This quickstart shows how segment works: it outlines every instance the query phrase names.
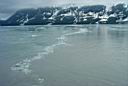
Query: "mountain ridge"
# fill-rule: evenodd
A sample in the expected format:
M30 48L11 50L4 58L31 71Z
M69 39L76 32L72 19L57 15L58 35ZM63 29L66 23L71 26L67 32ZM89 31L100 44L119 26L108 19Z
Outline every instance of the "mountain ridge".
M128 23L128 5L123 3L119 3L119 4L113 6L108 10L105 5L98 5L80 6L75 6L75 5L64 7L50 7L36 8L38 9L32 8L22 9L17 11L10 17L6 20L4 21L0 20L0 25L2 26L25 25L45 25L50 24L55 25L72 24L120 24Z

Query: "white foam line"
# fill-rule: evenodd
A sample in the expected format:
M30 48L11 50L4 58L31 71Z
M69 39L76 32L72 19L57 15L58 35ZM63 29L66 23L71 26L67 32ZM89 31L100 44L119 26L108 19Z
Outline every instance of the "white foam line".
M119 31L128 31L128 29L121 29L111 28L108 30Z
M39 35L30 35L33 37L37 37Z
M88 32L90 32L86 29L81 29L83 28L79 29L79 31L74 32L65 34L65 36L68 36L78 34Z
M31 70L29 68L31 64L30 65L31 60L29 59L24 59L24 60L15 64L15 66L11 67L11 70L15 70L23 72L26 74L31 73Z
M44 57L46 56L44 55L47 55L51 53L54 53L54 50L56 46L65 45L67 44L64 42L64 38L63 37L59 37L58 40L58 42L57 43L50 46L45 47L43 50L45 52L39 53L35 56L34 57L29 59L25 59L17 63L13 66L12 65L11 70L20 71L25 73L26 74L32 73L30 72L33 70L30 69L31 63L32 62L36 60L38 60Z
M48 46L46 46L43 50L43 52L39 53L35 56L34 57L29 59L27 58L17 63L13 66L12 65L11 70L20 71L25 73L26 74L32 73L30 72L33 70L30 69L31 63L32 62L36 60L38 60L44 57L46 56L44 55L47 55L51 53L54 53L54 50L56 46L65 45L67 45L66 40L67 40L67 36L78 34L88 32L88 30L86 29L78 29L80 30L71 33L67 33L63 35L62 35L56 39L58 39L58 42L55 44Z
M43 83L45 80L45 78L38 78L39 83Z

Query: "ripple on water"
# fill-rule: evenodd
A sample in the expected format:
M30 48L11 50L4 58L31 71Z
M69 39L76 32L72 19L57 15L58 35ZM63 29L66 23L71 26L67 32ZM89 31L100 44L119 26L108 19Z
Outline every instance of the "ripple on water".
M49 46L47 46L42 50L44 51L37 54L37 55L32 58L28 59L29 58L24 59L24 60L17 63L13 66L12 65L11 70L20 71L25 73L26 74L31 73L32 70L30 68L31 62L37 60L41 59L42 58L46 56L44 55L47 55L51 53L54 53L54 50L56 46L65 45L70 45L66 43L67 39L67 36L78 34L82 33L89 32L86 28L83 29L82 27L81 29L77 29L77 31L69 33L68 32L64 34L57 38L58 39L57 43L53 44ZM36 37L38 35L32 35L32 37Z

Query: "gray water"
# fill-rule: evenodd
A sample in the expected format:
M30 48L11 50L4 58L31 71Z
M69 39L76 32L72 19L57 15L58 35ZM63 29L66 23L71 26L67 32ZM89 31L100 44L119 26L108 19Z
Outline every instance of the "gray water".
M0 27L0 86L128 86L128 25L74 25L52 26L22 26L4 27Z

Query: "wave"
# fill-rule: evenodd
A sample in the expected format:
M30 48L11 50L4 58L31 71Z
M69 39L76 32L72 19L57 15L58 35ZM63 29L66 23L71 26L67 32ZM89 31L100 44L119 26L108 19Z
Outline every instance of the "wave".
M119 31L128 31L128 26L111 26L110 30Z
M82 33L89 32L88 29L84 29L82 28L78 30L78 31L65 34L65 36L68 36L78 34Z
M39 35L30 35L33 37L37 37Z
M108 30L119 31L126 31L124 32L128 31L128 29L122 28L118 29L120 28L111 28Z
M47 46L42 50L44 51L37 54L37 55L32 58L29 59L27 58L17 63L13 66L12 65L11 70L20 71L25 73L26 74L32 73L30 72L33 70L30 69L31 63L32 62L36 60L38 60L44 57L46 56L44 55L47 55L51 53L54 53L54 50L56 46L62 45L66 45L66 44L64 40L64 39L61 38L63 37L56 38L58 39L58 42L49 46Z
M17 63L11 67L11 70L16 71L20 71L26 74L30 74L32 71L30 67L32 62L36 60L38 60L46 57L46 55L54 53L55 48L58 46L64 45L66 46L70 45L66 43L66 42L68 38L68 36L79 34L89 32L86 28L84 29L80 28L82 29L73 29L77 31L75 31L70 33L68 32L64 34L57 38L55 39L57 39L57 43L53 44L49 46L47 46L42 50L44 51L37 54L37 55L31 58L27 58ZM44 82L44 78L38 78L39 83L40 83Z
M26 74L31 73L31 70L29 68L31 64L29 63L31 63L31 59L26 59L28 58L24 59L24 60L17 63L13 66L12 65L11 70L14 70L24 72Z

